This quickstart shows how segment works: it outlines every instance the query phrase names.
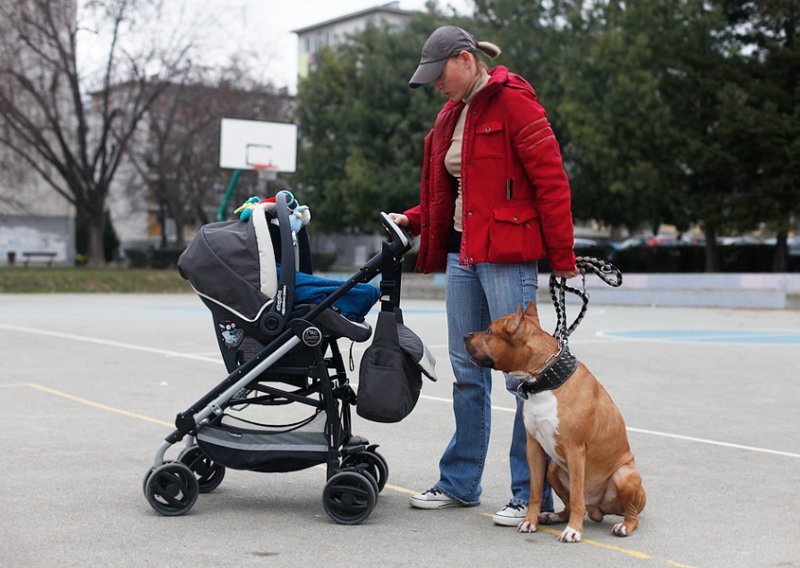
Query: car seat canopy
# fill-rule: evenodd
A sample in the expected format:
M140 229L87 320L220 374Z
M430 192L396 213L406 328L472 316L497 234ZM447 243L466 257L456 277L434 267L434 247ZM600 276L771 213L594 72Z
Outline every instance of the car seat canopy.
M274 252L265 214L263 210L254 212L249 223L237 220L214 223L203 226L179 259L178 268L199 295L213 301L247 321L254 322L271 303L277 290L277 272Z

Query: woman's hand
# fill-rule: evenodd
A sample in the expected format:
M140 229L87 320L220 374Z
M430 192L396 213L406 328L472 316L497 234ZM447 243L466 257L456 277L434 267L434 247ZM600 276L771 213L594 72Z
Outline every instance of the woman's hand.
M403 214L393 213L389 213L388 216L399 226L404 227L409 226L409 220L407 216Z
M554 270L553 273L556 277L561 278L568 279L576 276L580 273L575 266L572 270L565 271L561 270Z

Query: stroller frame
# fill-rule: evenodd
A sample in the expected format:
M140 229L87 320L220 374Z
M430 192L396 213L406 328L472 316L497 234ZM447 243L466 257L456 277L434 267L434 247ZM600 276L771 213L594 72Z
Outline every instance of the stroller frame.
M298 316L293 315L297 236L291 229L285 196L279 192L276 198L281 244L281 270L277 293L270 307L260 315L257 325L271 340L253 357L242 363L206 394L175 418L175 428L157 448L152 466L144 478L144 493L149 503L158 513L169 516L183 515L193 507L199 493L214 490L222 480L225 468L208 457L197 444L197 433L205 426L219 425L225 409L242 404L278 405L298 402L316 408L317 412L309 422L325 410L325 457L327 481L323 495L323 503L327 513L336 523L357 524L364 520L374 508L378 493L385 484L389 466L366 439L352 435L350 409L356 398L348 380L336 337L326 338L318 325L333 304L359 283L366 283L382 272L380 287L382 310L399 306L402 257L412 247L412 237L385 213L379 215L388 235L381 251L370 259L351 277L320 302ZM283 381L262 376L271 369L301 377L307 383L292 392L263 383ZM313 355L313 364L294 368L279 368L280 361L302 343ZM185 447L175 461L166 460L166 451L185 438ZM281 469L255 469L255 471L287 471L307 468L323 462L314 460ZM237 398L242 389L259 392L257 398ZM324 358L328 346L331 350L331 358ZM324 446L315 446L318 453Z

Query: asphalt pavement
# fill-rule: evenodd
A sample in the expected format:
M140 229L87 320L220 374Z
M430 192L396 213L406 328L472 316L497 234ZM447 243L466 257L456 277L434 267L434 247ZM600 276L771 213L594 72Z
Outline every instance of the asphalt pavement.
M573 353L592 370L621 409L649 499L638 530L629 539L611 536L612 516L598 524L587 521L582 544L559 544L556 528L529 535L493 525L490 516L508 500L508 457L513 401L497 376L493 398L493 429L480 506L432 511L410 509L408 496L436 482L438 459L453 431L451 403L453 377L447 358L443 301L404 301L406 323L425 340L437 358L438 383L425 382L419 403L408 419L396 424L377 424L355 417L354 430L379 445L390 466L389 481L370 517L360 526L335 525L327 516L320 501L326 473L320 467L279 475L230 470L217 490L201 496L188 515L173 518L156 515L142 495L142 479L174 418L226 375L217 349L210 314L196 297L188 295L0 295L0 381L2 472L0 488L0 567L128 566L475 566L800 567L800 411L800 310L763 310L592 306L570 342ZM545 329L555 328L555 312L544 304L539 310ZM352 347L356 364L367 343Z

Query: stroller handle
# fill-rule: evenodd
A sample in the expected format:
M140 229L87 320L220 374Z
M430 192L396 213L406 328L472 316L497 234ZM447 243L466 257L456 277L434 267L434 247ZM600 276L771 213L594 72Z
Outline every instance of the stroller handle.
M401 254L406 252L412 248L413 238L410 233L395 223L387 213L381 211L380 215L382 223L389 234L389 244L392 250L393 254Z

